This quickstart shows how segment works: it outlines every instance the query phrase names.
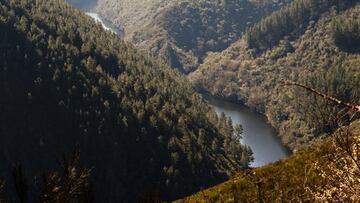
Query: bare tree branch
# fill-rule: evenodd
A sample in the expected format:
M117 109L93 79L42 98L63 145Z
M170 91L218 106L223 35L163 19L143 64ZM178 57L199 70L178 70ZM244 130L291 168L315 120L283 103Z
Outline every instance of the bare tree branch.
M297 86L307 90L325 99L335 103L339 105L341 105L353 110L360 112L360 105L348 103L322 93L314 89L304 85L294 82L288 82L284 85L288 85Z

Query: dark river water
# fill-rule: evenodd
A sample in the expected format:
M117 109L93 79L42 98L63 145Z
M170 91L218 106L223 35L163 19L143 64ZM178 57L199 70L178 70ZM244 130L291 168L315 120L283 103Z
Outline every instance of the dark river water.
M251 166L255 167L257 166L261 166L283 159L287 157L291 154L289 150L282 144L280 139L277 135L275 130L268 124L266 119L263 115L253 112L248 108L244 106L221 100L209 96L203 95L206 100L208 100L218 114L225 113L227 117L231 117L234 124L241 124L244 130L243 137L241 143L245 144L250 146L254 154L253 155L255 159ZM95 21L99 22L103 25L105 29L110 30L104 23L96 13L86 13L95 19ZM85 0L72 0L72 1L80 4Z
M96 4L98 0L65 0L65 1L78 8L84 11L88 11L92 9Z
M255 159L251 166L255 167L258 166L262 166L288 157L291 153L288 148L285 147L270 124L268 124L266 119L263 115L253 112L248 108L244 106L214 98L209 96L203 96L214 108L217 114L225 113L226 117L231 117L233 124L241 124L244 130L243 134L243 138L240 142L250 146L254 154L253 155Z

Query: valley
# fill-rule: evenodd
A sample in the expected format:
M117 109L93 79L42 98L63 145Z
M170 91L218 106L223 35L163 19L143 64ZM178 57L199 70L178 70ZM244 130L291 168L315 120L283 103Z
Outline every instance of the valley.
M242 144L248 145L251 149L253 153L254 160L251 164L252 167L264 166L264 165L283 159L287 157L291 154L290 150L285 146L284 146L276 132L267 122L266 118L255 112L243 106L213 98L212 96L204 96L208 102L212 105L219 116L224 112L226 116L231 118L234 124L241 124L244 128L244 132L241 140ZM99 17L96 13L91 13L91 15L87 14L103 25L104 29L111 30L105 24Z
M293 0L248 0L240 1L236 0L218 1L210 1L202 0L198 1L186 0L176 0L172 1L168 0L123 0L119 1L115 0L99 0L97 4L93 9L104 19L111 22L124 29L125 33L124 39L133 44L138 48L159 59L161 59L172 67L185 74L195 71L201 63L202 64L208 53L221 51L237 40L247 28L257 22L263 17L278 9L292 1Z
M139 51L132 45L121 40L119 36L104 29L102 25L81 11L62 1L54 0L11 0L6 2L0 1L0 79L0 160L0 202L9 202L13 197L36 202L41 198L41 202L121 202L133 202L150 194L156 194L160 191L161 198L168 201L190 194L201 189L221 182L243 168L247 168L251 159L251 150L237 141L230 119L218 118L213 110L194 90L186 78L165 64Z
M202 96L212 105L219 116L223 113L225 113L225 116L231 118L234 124L239 124L243 126L244 130L241 141L243 145L244 144L249 146L253 152L254 161L251 164L252 167L256 167L261 166L283 159L287 157L291 154L290 150L285 146L284 146L276 132L268 123L265 117L256 112L252 111L248 108L242 105L238 105L234 103L223 101L207 95ZM100 22L106 30L109 30L104 23L97 14L90 15L87 13L90 16L96 20L94 21Z
M0 3L0 203L24 202L58 203L133 202L146 203L175 202L179 203L198 202L341 202L358 203L360 194L360 0L197 0L7 0Z

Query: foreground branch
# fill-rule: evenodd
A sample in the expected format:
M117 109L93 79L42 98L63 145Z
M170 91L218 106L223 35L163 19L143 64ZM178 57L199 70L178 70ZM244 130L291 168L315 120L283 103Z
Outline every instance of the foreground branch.
M288 82L284 85L288 85L297 86L303 88L325 99L335 103L339 105L341 105L353 110L360 112L360 105L353 104L345 102L333 97L329 96L318 91L314 89L304 85L298 83L292 82Z

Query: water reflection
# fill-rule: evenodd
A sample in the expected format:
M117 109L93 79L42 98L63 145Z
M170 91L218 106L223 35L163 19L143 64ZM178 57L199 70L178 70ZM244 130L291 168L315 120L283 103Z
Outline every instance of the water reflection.
M282 144L280 139L277 135L275 130L268 124L266 119L263 115L253 112L248 108L244 106L221 100L208 96L203 96L214 108L217 113L220 114L224 112L229 118L230 116L234 124L242 124L244 131L243 136L242 143L250 146L254 153L255 161L250 165L254 166L261 166L283 159L287 157L291 154L289 150Z

